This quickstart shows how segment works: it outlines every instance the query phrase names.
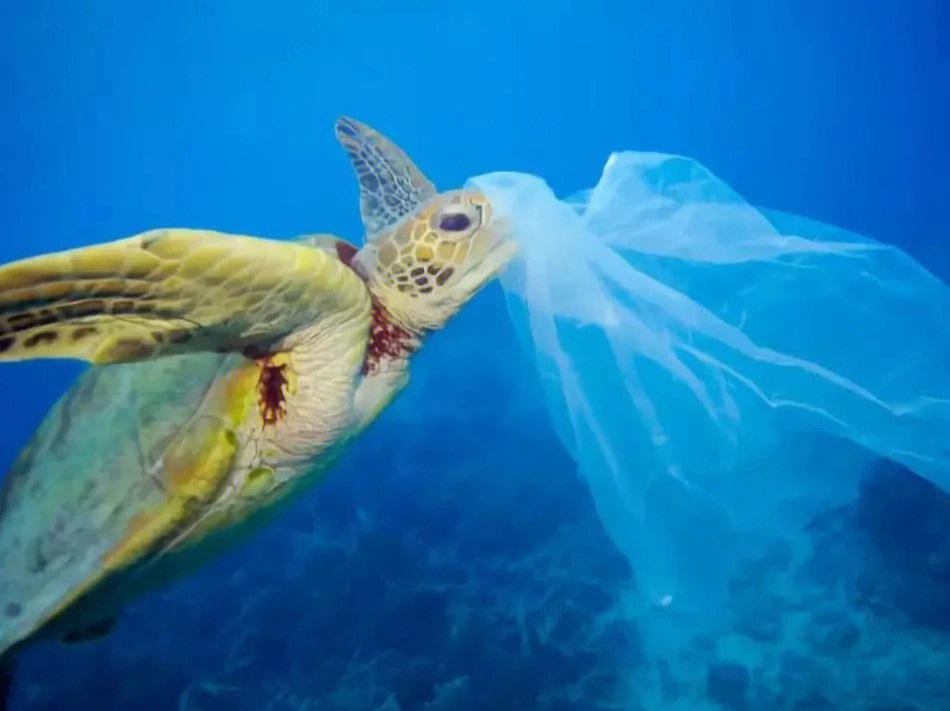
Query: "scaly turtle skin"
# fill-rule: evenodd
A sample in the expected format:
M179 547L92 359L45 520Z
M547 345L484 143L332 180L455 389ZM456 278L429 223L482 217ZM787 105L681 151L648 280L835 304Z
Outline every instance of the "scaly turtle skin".
M97 364L84 373L50 412L5 477L0 505L0 653L41 632L82 636L84 625L97 626L134 593L180 573L244 531L276 502L316 479L345 442L361 431L406 381L406 363L426 332L439 327L507 262L514 248L500 239L486 199L474 190L439 193L398 148L366 125L340 118L336 131L358 174L366 241L362 250L329 235L278 241L184 229L155 230L129 239L28 259L0 267L0 359L73 356Z

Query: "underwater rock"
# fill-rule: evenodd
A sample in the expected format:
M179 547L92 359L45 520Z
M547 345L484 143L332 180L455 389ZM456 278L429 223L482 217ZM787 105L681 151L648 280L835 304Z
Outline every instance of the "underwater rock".
M579 580L571 583L568 587L568 597L578 608L591 611L599 614L608 610L614 605L614 596L602 586L594 583Z
M791 650L785 650L779 658L779 670L776 681L779 687L787 694L798 694L805 698L812 694L817 694L822 689L835 688L835 675L826 667L816 660Z
M881 564L864 572L861 578L865 599L883 599L906 615L912 623L950 632L950 495L906 469L887 460L879 460L862 483L853 518L856 526L867 534L881 556Z
M741 664L752 670L756 670L762 667L764 654L763 649L767 646L759 643L744 635L738 634L731 634L716 639L716 660L721 662Z
M381 578L417 580L423 558L421 546L415 545L408 535L394 535L392 531L380 528L365 532L351 558L353 564L351 569L361 574L369 576L377 581Z
M581 688L583 693L583 697L592 700L607 700L615 697L620 686L620 681L618 673L606 673L600 674L596 673L584 680Z
M464 557L482 557L492 555L517 560L543 544L563 525L576 520L578 503L566 492L554 490L552 485L541 486L531 482L521 484L508 482L500 490L493 492L497 499L487 501L484 491L461 499L467 501L479 501L480 507L467 507L458 529L458 553ZM551 477L546 474L524 473L543 481ZM580 491L578 497L586 496L586 492Z
M733 710L745 709L747 705L747 696L750 680L748 668L737 664L725 663L716 663L709 665L707 672L707 693L709 698L721 704L728 709Z
M459 551L463 557L472 557L486 555L493 555L516 559L525 555L540 542L538 530L513 517L507 513L498 511L489 513L484 511L476 520L467 521L460 530Z
M397 649L407 654L418 655L441 649L448 633L447 620L447 595L439 592L422 590L410 594L389 608L376 628L373 636L375 644L382 649Z
M782 616L784 607L782 601L774 595L749 591L733 599L732 604L733 626L734 631L761 642L771 642L778 638L782 630Z
M425 711L466 711L471 708L468 676L460 676L443 683L436 684L434 688L433 697L424 707Z
M422 544L427 546L454 545L457 539L457 530L461 520L461 513L459 504L449 501L432 507L420 506L413 511L411 519L415 526Z
M639 629L633 620L617 619L608 623L601 634L590 643L589 648L596 650L602 656L618 661L622 669L629 669L641 666L647 662Z
M835 706L822 695L816 692L812 692L796 701L792 707L793 711L835 711Z
M395 694L389 694L382 702L374 707L373 711L402 711Z
M322 544L314 540L305 554L301 558L299 567L291 571L298 583L310 587L313 580L319 580L321 588L334 589L341 589L347 581L346 574L348 569L349 557L346 551L340 545L328 544Z
M606 706L598 704L596 701L585 698L576 699L560 698L555 698L542 701L537 707L539 711L603 711L615 707L611 704Z
M247 697L246 691L237 686L226 684L219 684L209 681L205 681L189 686L181 695L177 708L181 711L233 711L252 708L253 704Z
M896 463L883 459L877 461L862 482L854 516L855 524L867 533L876 546L886 554L892 564L907 568L923 569L933 574L935 579L950 579L950 496L931 483Z
M435 662L428 658L416 658L411 663L406 665L395 678L390 681L396 699L402 711L422 711L426 704L436 698L437 666Z
M538 644L532 651L531 658L547 687L555 688L564 688L573 685L592 671L597 661L597 656L594 652L576 651L566 654L552 645Z
M464 565L449 562L441 565L435 564L425 572L426 583L437 586L462 586L471 581L472 577L472 573L468 567Z
M689 685L684 682L676 680L673 675L666 660L659 660L657 663L657 668L660 686L660 696L662 703L667 704L674 702L684 695L689 690Z
M547 636L547 641L562 648L575 646L582 640L585 630L585 623L587 620L582 619L581 615L576 611L568 609L561 615Z
M817 653L829 656L837 656L847 652L853 648L860 638L860 630L849 620L840 620L822 631L813 642L812 646Z
M296 514L287 524L295 523L300 530L313 532L318 531L331 540L341 538L354 524L357 519L358 495L354 490L353 483L343 477L329 476L321 485L320 495L309 498L306 506L294 506L287 514Z
M599 544L582 539L563 552L561 562L562 566L581 578L601 581L605 585L632 584L634 575L629 562L605 537L597 521L590 521L588 526L579 527L574 535L579 537L592 530L596 530L600 539Z

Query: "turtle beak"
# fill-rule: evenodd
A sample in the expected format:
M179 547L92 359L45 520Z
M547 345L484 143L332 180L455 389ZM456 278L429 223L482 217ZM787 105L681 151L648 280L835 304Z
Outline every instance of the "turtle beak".
M517 243L509 238L509 228L507 220L493 217L490 205L486 202L482 208L483 221L480 229L482 233L482 239L486 240L487 248L482 259L469 270L459 282L459 286L463 289L473 292L478 289L491 279L499 274L517 252Z
M489 240L490 247L485 259L491 266L493 274L501 271L517 251L517 243L511 239L511 229L510 222L503 217L497 216L493 211L490 203L486 200L483 206L483 220L482 229L486 230Z
M518 247L517 243L511 240L499 240L486 257L486 262L488 262L491 270L490 276L495 276L501 272L518 251Z

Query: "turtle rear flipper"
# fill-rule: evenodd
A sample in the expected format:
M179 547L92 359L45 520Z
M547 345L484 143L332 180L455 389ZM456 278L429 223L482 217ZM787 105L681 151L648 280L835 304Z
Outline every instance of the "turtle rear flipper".
M42 357L73 357L95 362L135 361L161 355L200 351L264 350L294 330L328 313L365 307L365 288L357 276L330 253L301 244L195 230L166 229L148 232L132 238L27 259L0 267L0 359L9 360Z
M96 620L89 624L82 627L72 628L66 631L61 638L63 643L68 644L80 643L89 641L99 639L109 634L114 627L117 621L117 617L113 615Z

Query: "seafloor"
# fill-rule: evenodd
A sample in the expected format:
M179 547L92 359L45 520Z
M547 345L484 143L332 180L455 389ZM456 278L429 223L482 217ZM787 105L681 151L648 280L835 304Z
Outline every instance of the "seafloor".
M829 513L735 579L731 589L732 629L721 635L691 635L688 623L669 620L670 634L684 639L662 657L648 653L632 600L636 577L603 532L586 489L548 424L530 367L521 358L505 321L487 325L479 309L502 312L500 292L493 288L428 345L414 365L413 383L320 486L251 540L197 574L131 605L108 636L81 644L36 643L21 656L11 700L14 709L347 710L657 709L938 710L950 707L950 497L887 462L870 474L855 504Z

